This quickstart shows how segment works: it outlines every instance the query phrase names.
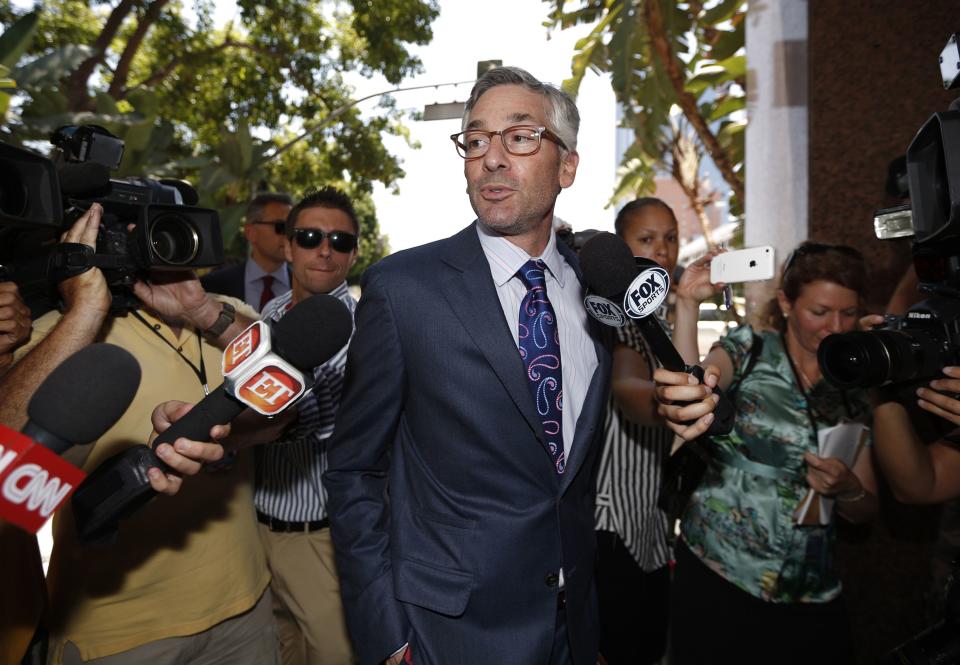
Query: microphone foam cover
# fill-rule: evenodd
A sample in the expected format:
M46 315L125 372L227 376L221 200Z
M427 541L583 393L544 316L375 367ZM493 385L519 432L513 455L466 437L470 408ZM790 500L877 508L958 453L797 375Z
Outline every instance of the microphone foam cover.
M35 425L72 444L86 444L99 438L120 418L129 406L139 386L141 375L139 363L130 353L115 345L101 343L88 346L73 354L52 371L35 392L28 405L29 420Z
M603 297L611 299L624 293L637 274L636 262L632 252L624 240L612 233L604 232L595 235L582 246L579 255L579 262L585 281L592 292Z
M336 297L325 294L312 296L300 302L273 325L273 346L280 355L302 371L308 371L317 366L321 365L335 355L349 341L353 328L352 316L346 306Z
M85 162L81 163L69 163L62 166L58 169L58 176L61 192L64 196L82 198L103 196L109 193L111 188L109 169L104 165L94 162Z

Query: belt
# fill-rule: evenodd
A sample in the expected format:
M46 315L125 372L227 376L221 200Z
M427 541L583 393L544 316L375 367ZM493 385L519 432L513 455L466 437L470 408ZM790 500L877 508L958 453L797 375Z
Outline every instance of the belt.
M257 520L268 527L271 532L311 532L320 530L329 527L329 520L327 517L317 521L287 521L276 519L257 510Z
M797 472L781 467L776 467L760 463L722 449L717 449L710 452L711 458L722 465L734 467L751 474L772 480L799 481L803 479L802 475Z

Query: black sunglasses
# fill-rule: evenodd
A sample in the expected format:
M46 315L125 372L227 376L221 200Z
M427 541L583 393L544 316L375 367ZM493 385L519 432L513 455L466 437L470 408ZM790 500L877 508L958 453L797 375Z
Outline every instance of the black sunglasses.
M357 235L341 231L326 232L320 229L308 228L297 228L294 232L294 240L298 246L304 249L313 249L321 245L324 238L329 238L329 242L332 249L342 253L348 253L356 249L358 240Z
M273 226L274 230L277 235L283 235L285 232L285 226L286 222L283 220L264 220L262 221L253 221L248 223L255 225L264 225Z

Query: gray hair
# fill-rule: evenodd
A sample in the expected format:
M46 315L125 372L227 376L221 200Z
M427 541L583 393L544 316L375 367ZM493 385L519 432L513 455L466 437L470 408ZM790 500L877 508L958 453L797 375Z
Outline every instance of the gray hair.
M465 111L461 130L465 130L469 122L470 113L482 95L494 87L505 85L519 85L545 98L547 102L547 127L561 139L569 152L576 151L577 137L580 121L578 109L570 96L552 84L541 82L525 70L515 67L498 67L487 71L475 83L465 107Z

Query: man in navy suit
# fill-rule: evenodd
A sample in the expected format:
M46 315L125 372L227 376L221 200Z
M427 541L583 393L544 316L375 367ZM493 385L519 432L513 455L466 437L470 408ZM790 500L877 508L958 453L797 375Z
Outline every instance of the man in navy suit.
M268 301L291 290L291 281L285 254L285 222L293 204L291 197L283 193L264 192L259 194L249 203L245 212L243 233L250 246L250 255L246 261L211 272L200 279L205 291L231 296L242 300L259 312Z
M328 453L328 507L348 627L360 664L475 665L596 665L597 621L593 575L595 540L593 532L594 478L610 371L609 347L582 307L583 291L575 256L551 231L557 194L574 182L579 158L575 148L580 115L569 96L516 68L497 68L483 75L471 92L461 133L452 137L463 160L468 193L478 220L451 238L392 255L367 271L350 351L343 399Z

